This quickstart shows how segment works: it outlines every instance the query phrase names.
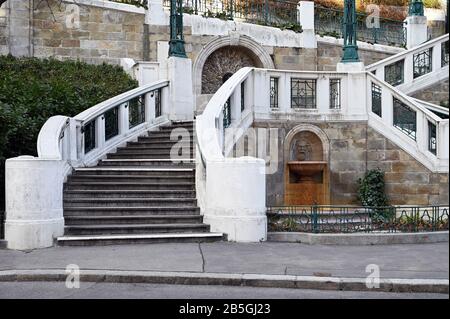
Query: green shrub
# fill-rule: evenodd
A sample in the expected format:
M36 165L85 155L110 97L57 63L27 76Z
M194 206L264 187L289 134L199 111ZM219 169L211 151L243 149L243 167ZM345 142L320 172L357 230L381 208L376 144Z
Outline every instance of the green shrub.
M384 173L378 169L373 170L369 170L362 179L358 179L358 198L363 206L372 207L383 207L388 206L388 200L385 191Z
M91 65L78 61L61 61L53 59L21 58L15 58L11 56L0 56L0 158L6 158L21 155L36 155L36 143L38 134L42 126L49 117L56 115L74 116L84 110L91 107L100 102L136 87L137 83L126 74L121 67L106 64L98 65Z

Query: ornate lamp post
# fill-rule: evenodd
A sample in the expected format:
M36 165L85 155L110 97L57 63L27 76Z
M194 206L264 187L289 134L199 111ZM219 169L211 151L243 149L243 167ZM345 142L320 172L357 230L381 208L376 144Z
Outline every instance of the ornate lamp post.
M343 27L344 45L343 50L344 52L342 60L343 63L350 62L359 62L358 51L356 36L356 9L355 0L345 0L344 7Z
M409 10L408 15L411 16L424 16L424 5L422 1L423 0L410 0L409 6Z
M182 0L170 0L170 31L169 52L169 56L179 57L183 58L187 58L184 46L183 25L183 7Z

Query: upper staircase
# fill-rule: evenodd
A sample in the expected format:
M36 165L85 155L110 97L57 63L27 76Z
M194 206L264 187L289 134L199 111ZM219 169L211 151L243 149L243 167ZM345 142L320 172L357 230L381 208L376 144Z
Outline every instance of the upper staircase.
M85 168L76 168L65 183L63 199L65 226L64 236L57 239L59 245L94 245L163 242L193 242L222 240L223 233L209 233L209 226L203 223L203 218L197 205L195 185L195 164L193 160L193 122L180 122L160 127L159 131L148 132L148 136L139 137L136 142L127 142L126 147L118 147L117 152L107 154L107 158L100 161L97 166ZM183 131L188 139L179 141L171 139L172 130ZM179 146L175 163L170 153L174 146Z

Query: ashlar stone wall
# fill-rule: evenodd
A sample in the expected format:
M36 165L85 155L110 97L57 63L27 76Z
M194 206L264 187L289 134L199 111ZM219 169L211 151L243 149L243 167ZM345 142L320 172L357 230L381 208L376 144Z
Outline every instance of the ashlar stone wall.
M90 63L99 63L103 62L118 63L120 59L126 57L139 60L143 60L143 36L144 14L120 11L85 5L76 6L72 4L63 2L60 7L54 4L51 9L42 1L34 12L33 19L33 43L34 57L57 57L63 59L80 59Z

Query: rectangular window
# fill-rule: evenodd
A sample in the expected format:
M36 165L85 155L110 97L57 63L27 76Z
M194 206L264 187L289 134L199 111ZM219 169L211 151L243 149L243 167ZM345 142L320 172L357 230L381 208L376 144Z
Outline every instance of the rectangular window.
M393 100L393 118L394 126L400 130L404 133L409 137L416 140L416 130L417 126L416 121L416 112L412 109L399 100L394 97Z
M129 127L131 128L136 126L145 122L145 95L141 95L133 99L128 102L129 114Z
M330 109L340 109L341 107L341 80L339 79L330 79Z
M441 67L447 66L449 63L449 41L445 41L447 42L441 44Z
M242 82L241 85L241 92L240 90L241 96L241 112L244 111L245 107L245 82Z
M430 48L426 50L416 54L414 54L413 59L413 74L414 78L416 78L426 74L432 71L432 48Z
M396 86L403 83L404 81L404 60L402 60L386 66L385 67L385 81L390 84L394 86Z
M435 155L437 154L437 142L436 125L428 121L428 139L429 137L428 146L428 150Z
M292 78L291 81L291 108L296 109L316 109L316 79L307 80Z
M382 91L381 87L374 83L372 83L372 112L380 117L382 117Z
M278 93L278 85L279 79L275 77L271 77L270 80L270 108L279 108Z
M105 129L105 141L106 141L118 135L119 133L118 116L119 110L118 106L113 108L104 113Z
M96 147L96 133L95 135L96 128L96 124L94 119L86 124L82 127L82 132L84 135L84 150L85 154L87 153Z

